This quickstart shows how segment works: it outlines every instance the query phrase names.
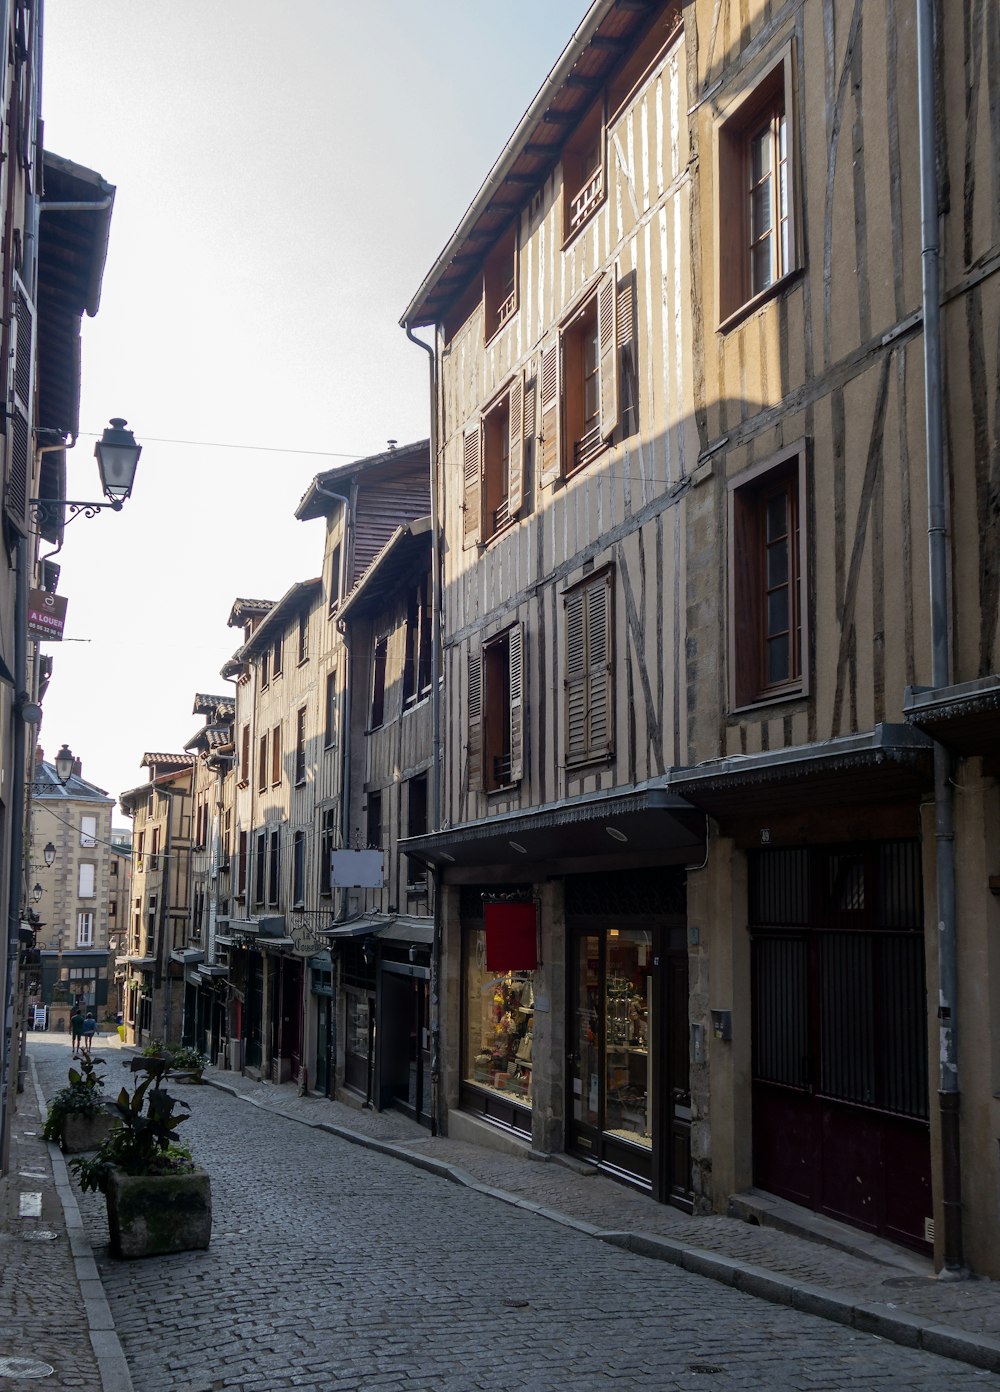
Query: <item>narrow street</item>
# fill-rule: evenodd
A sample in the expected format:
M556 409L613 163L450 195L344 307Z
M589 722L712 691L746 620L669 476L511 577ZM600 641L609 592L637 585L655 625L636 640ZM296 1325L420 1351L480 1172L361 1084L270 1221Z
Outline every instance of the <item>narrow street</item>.
M208 1087L186 1087L183 1094L194 1111L183 1136L212 1175L215 1231L209 1251L129 1264L109 1259L103 1199L83 1194L79 1199L136 1392L203 1392L407 1388L438 1392L478 1389L585 1392L609 1386L679 1389L904 1389L1000 1388L1000 1377L890 1344L753 1298L617 1249L321 1132L299 1125ZM63 1084L67 1059L66 1045L32 1042L31 1051L46 1096ZM116 1053L109 1053L109 1090L127 1077Z

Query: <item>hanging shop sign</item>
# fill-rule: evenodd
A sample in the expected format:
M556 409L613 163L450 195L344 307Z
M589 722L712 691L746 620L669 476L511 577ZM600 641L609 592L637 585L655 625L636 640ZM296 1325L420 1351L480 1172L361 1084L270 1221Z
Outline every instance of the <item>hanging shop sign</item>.
M484 911L486 942L486 964L489 971L497 973L534 970L538 966L536 908L534 902L524 903L498 902L485 904Z
M334 887L347 888L382 888L384 884L384 851L377 850L334 850L331 854L331 882Z
M36 589L29 591L27 631L29 637L43 640L62 641L67 607L67 597Z

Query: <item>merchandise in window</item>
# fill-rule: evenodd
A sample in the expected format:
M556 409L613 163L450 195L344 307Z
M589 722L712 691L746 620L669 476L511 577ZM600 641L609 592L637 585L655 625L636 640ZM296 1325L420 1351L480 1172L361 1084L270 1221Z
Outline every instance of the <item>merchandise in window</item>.
M466 1013L463 1068L466 1082L530 1106L532 1093L534 989L534 971L509 971L500 975L486 968L486 936L484 928L468 934L466 939L465 994Z

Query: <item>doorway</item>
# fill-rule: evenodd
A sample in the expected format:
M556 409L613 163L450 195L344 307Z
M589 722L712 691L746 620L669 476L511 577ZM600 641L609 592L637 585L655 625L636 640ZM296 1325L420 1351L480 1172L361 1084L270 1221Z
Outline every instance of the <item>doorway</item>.
M430 973L428 968L383 961L381 965L379 1055L379 1108L397 1107L423 1124L430 1124L430 1032L429 1027Z

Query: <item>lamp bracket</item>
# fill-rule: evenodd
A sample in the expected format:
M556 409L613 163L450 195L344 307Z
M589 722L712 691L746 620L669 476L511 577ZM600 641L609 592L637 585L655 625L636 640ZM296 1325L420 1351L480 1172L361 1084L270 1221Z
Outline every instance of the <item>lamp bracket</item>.
M29 505L33 519L41 525L51 522L57 524L61 521L64 526L81 514L87 517L93 517L103 510L122 511L123 500L117 499L101 502L82 501L63 499L50 499L30 498ZM68 510L68 516L63 512L59 510Z

